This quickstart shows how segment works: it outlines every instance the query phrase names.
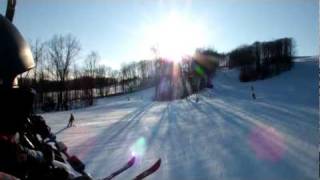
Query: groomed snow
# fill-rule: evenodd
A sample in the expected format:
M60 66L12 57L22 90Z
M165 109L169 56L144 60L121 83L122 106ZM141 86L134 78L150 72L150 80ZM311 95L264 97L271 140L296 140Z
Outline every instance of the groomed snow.
M180 100L169 102L152 102L153 88L128 95L101 99L92 107L72 111L75 116L75 127L65 129L71 111L42 114L54 132L57 132L58 139L63 140L68 146L71 153L79 156L86 164L88 172L96 178L102 178L124 164L130 157L133 150L138 157L137 163L131 168L114 179L130 179L154 162L158 157L162 158L161 168L147 179L168 180L279 180L298 180L317 179L318 175L318 84L318 65L315 60L297 62L292 70L273 78L261 81L246 83L239 83L236 70L223 70L218 72L214 82L216 89L201 91L198 104L194 96L184 100ZM257 99L253 100L251 96L251 85L254 87Z

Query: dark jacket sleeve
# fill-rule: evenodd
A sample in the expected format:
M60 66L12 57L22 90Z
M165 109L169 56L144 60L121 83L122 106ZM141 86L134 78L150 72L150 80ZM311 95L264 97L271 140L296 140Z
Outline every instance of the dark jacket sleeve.
M40 166L45 162L44 159L42 152L31 149L26 147L21 144L19 144L19 135L18 133L13 136L1 136L0 134L0 171L8 173L18 177L23 177L23 175L29 167L30 168Z

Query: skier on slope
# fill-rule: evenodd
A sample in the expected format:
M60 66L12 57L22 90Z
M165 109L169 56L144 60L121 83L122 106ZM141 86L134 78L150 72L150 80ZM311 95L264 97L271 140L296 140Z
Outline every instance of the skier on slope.
M256 99L255 90L254 92L254 88L255 87L251 86L251 94L253 99L255 100Z
M69 121L67 127L72 127L73 125L73 123L75 119L73 113L71 113L70 116Z
M1 117L0 126L0 170L1 174L9 174L21 179L69 179L74 177L62 163L58 163L55 159L55 152L51 145L39 140L44 140L49 138L54 139L55 137L41 116L32 115L32 106L34 97L34 93L31 89L18 87L16 77L20 74L34 68L34 63L30 48L27 43L13 24L5 17L0 14L0 76L0 113Z

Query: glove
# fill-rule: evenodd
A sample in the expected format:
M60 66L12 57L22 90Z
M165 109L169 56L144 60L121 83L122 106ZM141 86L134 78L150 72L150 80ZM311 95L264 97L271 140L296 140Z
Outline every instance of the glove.
M49 144L43 144L42 148L41 146L41 151L43 154L45 163L48 164L52 164L52 163L54 159L54 152L52 148Z
M51 130L50 128L46 123L42 116L34 115L30 117L33 128L35 132L36 133L40 134L43 139L49 138L52 133L51 134Z
M68 160L68 161L73 168L78 172L80 172L84 171L85 167L85 165L79 158L75 156L71 156Z
M55 141L56 139L56 135L52 133L50 133L48 137L51 141Z
M46 179L51 180L51 179L54 180L58 179L61 180L69 180L69 174L66 169L65 169L61 167L57 167L53 168L49 174L51 175Z

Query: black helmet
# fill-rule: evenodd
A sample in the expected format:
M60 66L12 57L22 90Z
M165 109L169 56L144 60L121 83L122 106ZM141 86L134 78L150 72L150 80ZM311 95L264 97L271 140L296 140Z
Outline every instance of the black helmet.
M15 26L5 17L0 14L0 113L2 117L9 118L7 121L0 121L0 132L13 133L21 129L24 123L26 118L32 111L32 106L34 95L34 93L28 89L22 88L14 88L16 76L31 69L35 66L32 54L29 46Z
M15 26L6 18L0 14L0 78L2 81L2 83L0 82L3 86L12 86L14 82L15 77L18 75L31 69L35 66L32 54L29 46L25 40Z

